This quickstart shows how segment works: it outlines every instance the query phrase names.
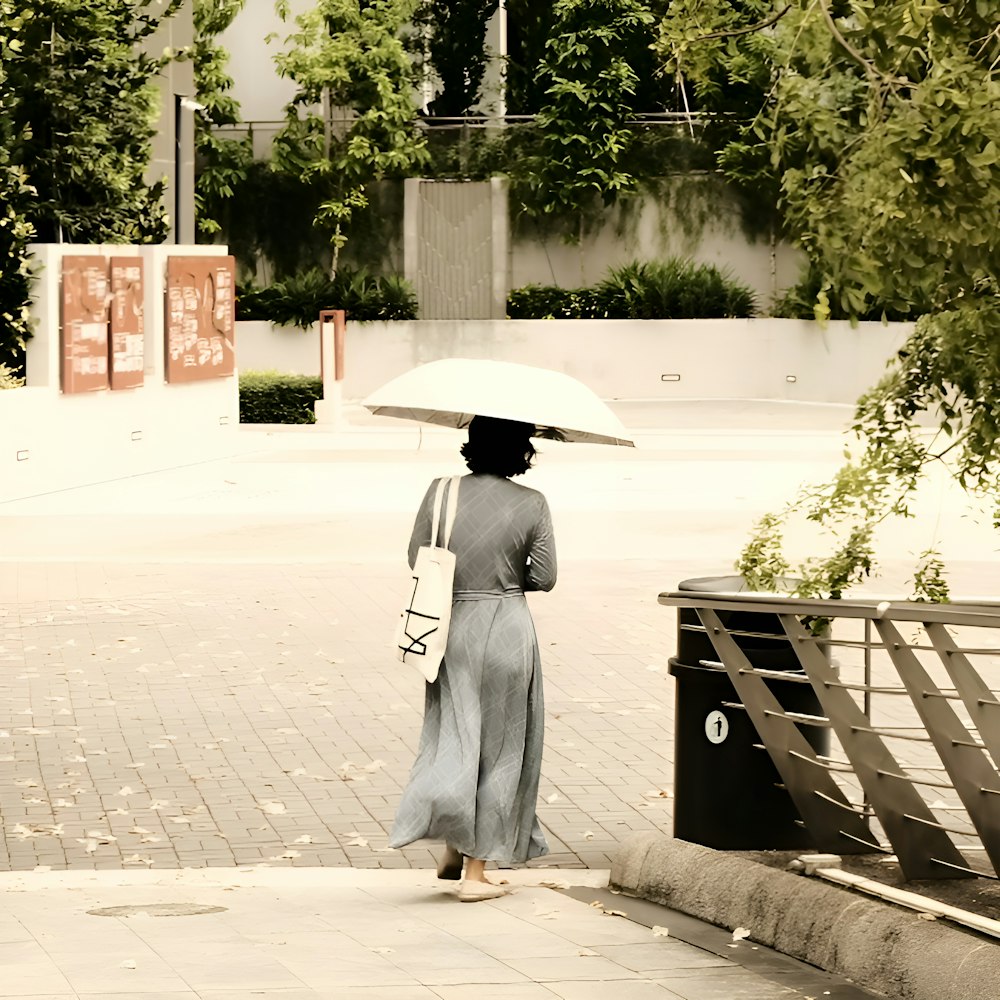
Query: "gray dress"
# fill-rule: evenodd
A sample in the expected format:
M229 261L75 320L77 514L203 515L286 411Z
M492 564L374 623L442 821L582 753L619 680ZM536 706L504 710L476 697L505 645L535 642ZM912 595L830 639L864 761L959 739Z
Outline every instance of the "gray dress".
M438 679L427 686L424 722L416 760L396 815L389 846L398 848L421 839L443 840L468 857L504 863L522 862L549 852L536 813L544 728L541 664L536 636L524 591L552 589L556 579L556 561L549 508L543 494L495 475L473 474L462 478L450 547L456 554L455 592L449 636ZM409 547L409 561L412 568L418 547L430 541L435 480L419 509Z

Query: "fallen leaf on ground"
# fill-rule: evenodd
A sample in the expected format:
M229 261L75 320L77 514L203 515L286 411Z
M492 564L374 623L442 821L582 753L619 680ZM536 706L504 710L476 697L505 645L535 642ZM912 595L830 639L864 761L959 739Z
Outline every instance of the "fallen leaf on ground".
M137 968L137 964L135 960L131 959L122 961L119 967L123 969L134 970Z
M262 810L267 814L276 815L284 814L286 811L286 807L284 803L276 801L265 801L259 803Z
M548 796L546 796L545 801L550 804L554 803L560 799L560 795L557 793L553 793Z
M582 835L583 839L588 840L588 841L593 839L595 835L593 831L588 830L584 831Z
M369 846L369 841L363 837L357 836L348 841L346 846L354 846L364 848Z
M605 915L614 916L627 917L627 913L625 911L610 909L604 909L603 912Z
M117 794L122 797L127 797L136 793L130 786L125 785L119 790Z
M35 824L27 825L20 823L16 823L10 830L22 840L40 836L54 836L59 837L63 836L64 824L46 825L39 825Z
M669 932L668 928L661 926L653 926L652 931L653 935L659 937L669 937Z
M737 927L733 932L733 941L738 942L750 937L751 932L747 929L742 927Z

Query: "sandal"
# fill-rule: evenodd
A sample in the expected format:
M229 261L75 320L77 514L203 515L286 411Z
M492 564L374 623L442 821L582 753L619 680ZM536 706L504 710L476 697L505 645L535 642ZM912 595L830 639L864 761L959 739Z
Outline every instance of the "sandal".
M507 887L486 882L471 881L465 880L457 892L458 899L462 902L472 902L493 899L507 895L510 891Z

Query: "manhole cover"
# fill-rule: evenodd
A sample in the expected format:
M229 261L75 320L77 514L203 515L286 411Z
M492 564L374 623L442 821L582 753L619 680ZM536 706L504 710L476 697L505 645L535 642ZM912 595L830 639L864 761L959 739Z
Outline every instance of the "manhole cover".
M187 903L154 903L152 904L126 905L99 908L87 911L90 915L113 917L123 917L139 915L145 915L157 917L186 916L226 912L227 907Z

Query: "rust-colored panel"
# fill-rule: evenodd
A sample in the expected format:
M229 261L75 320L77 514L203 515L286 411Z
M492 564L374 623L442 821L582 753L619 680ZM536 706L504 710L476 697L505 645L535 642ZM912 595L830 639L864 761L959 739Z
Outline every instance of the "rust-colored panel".
M62 258L61 315L61 383L63 392L69 394L105 389L109 386L108 343L108 264L104 257L97 255L68 255Z
M166 329L166 381L179 383L232 375L235 367L234 335L235 325L235 262L233 257L176 256L168 258L167 273Z
M142 385L144 380L143 268L143 260L139 257L113 257L110 262L111 274L110 357L111 362L110 383L112 389L134 388Z

